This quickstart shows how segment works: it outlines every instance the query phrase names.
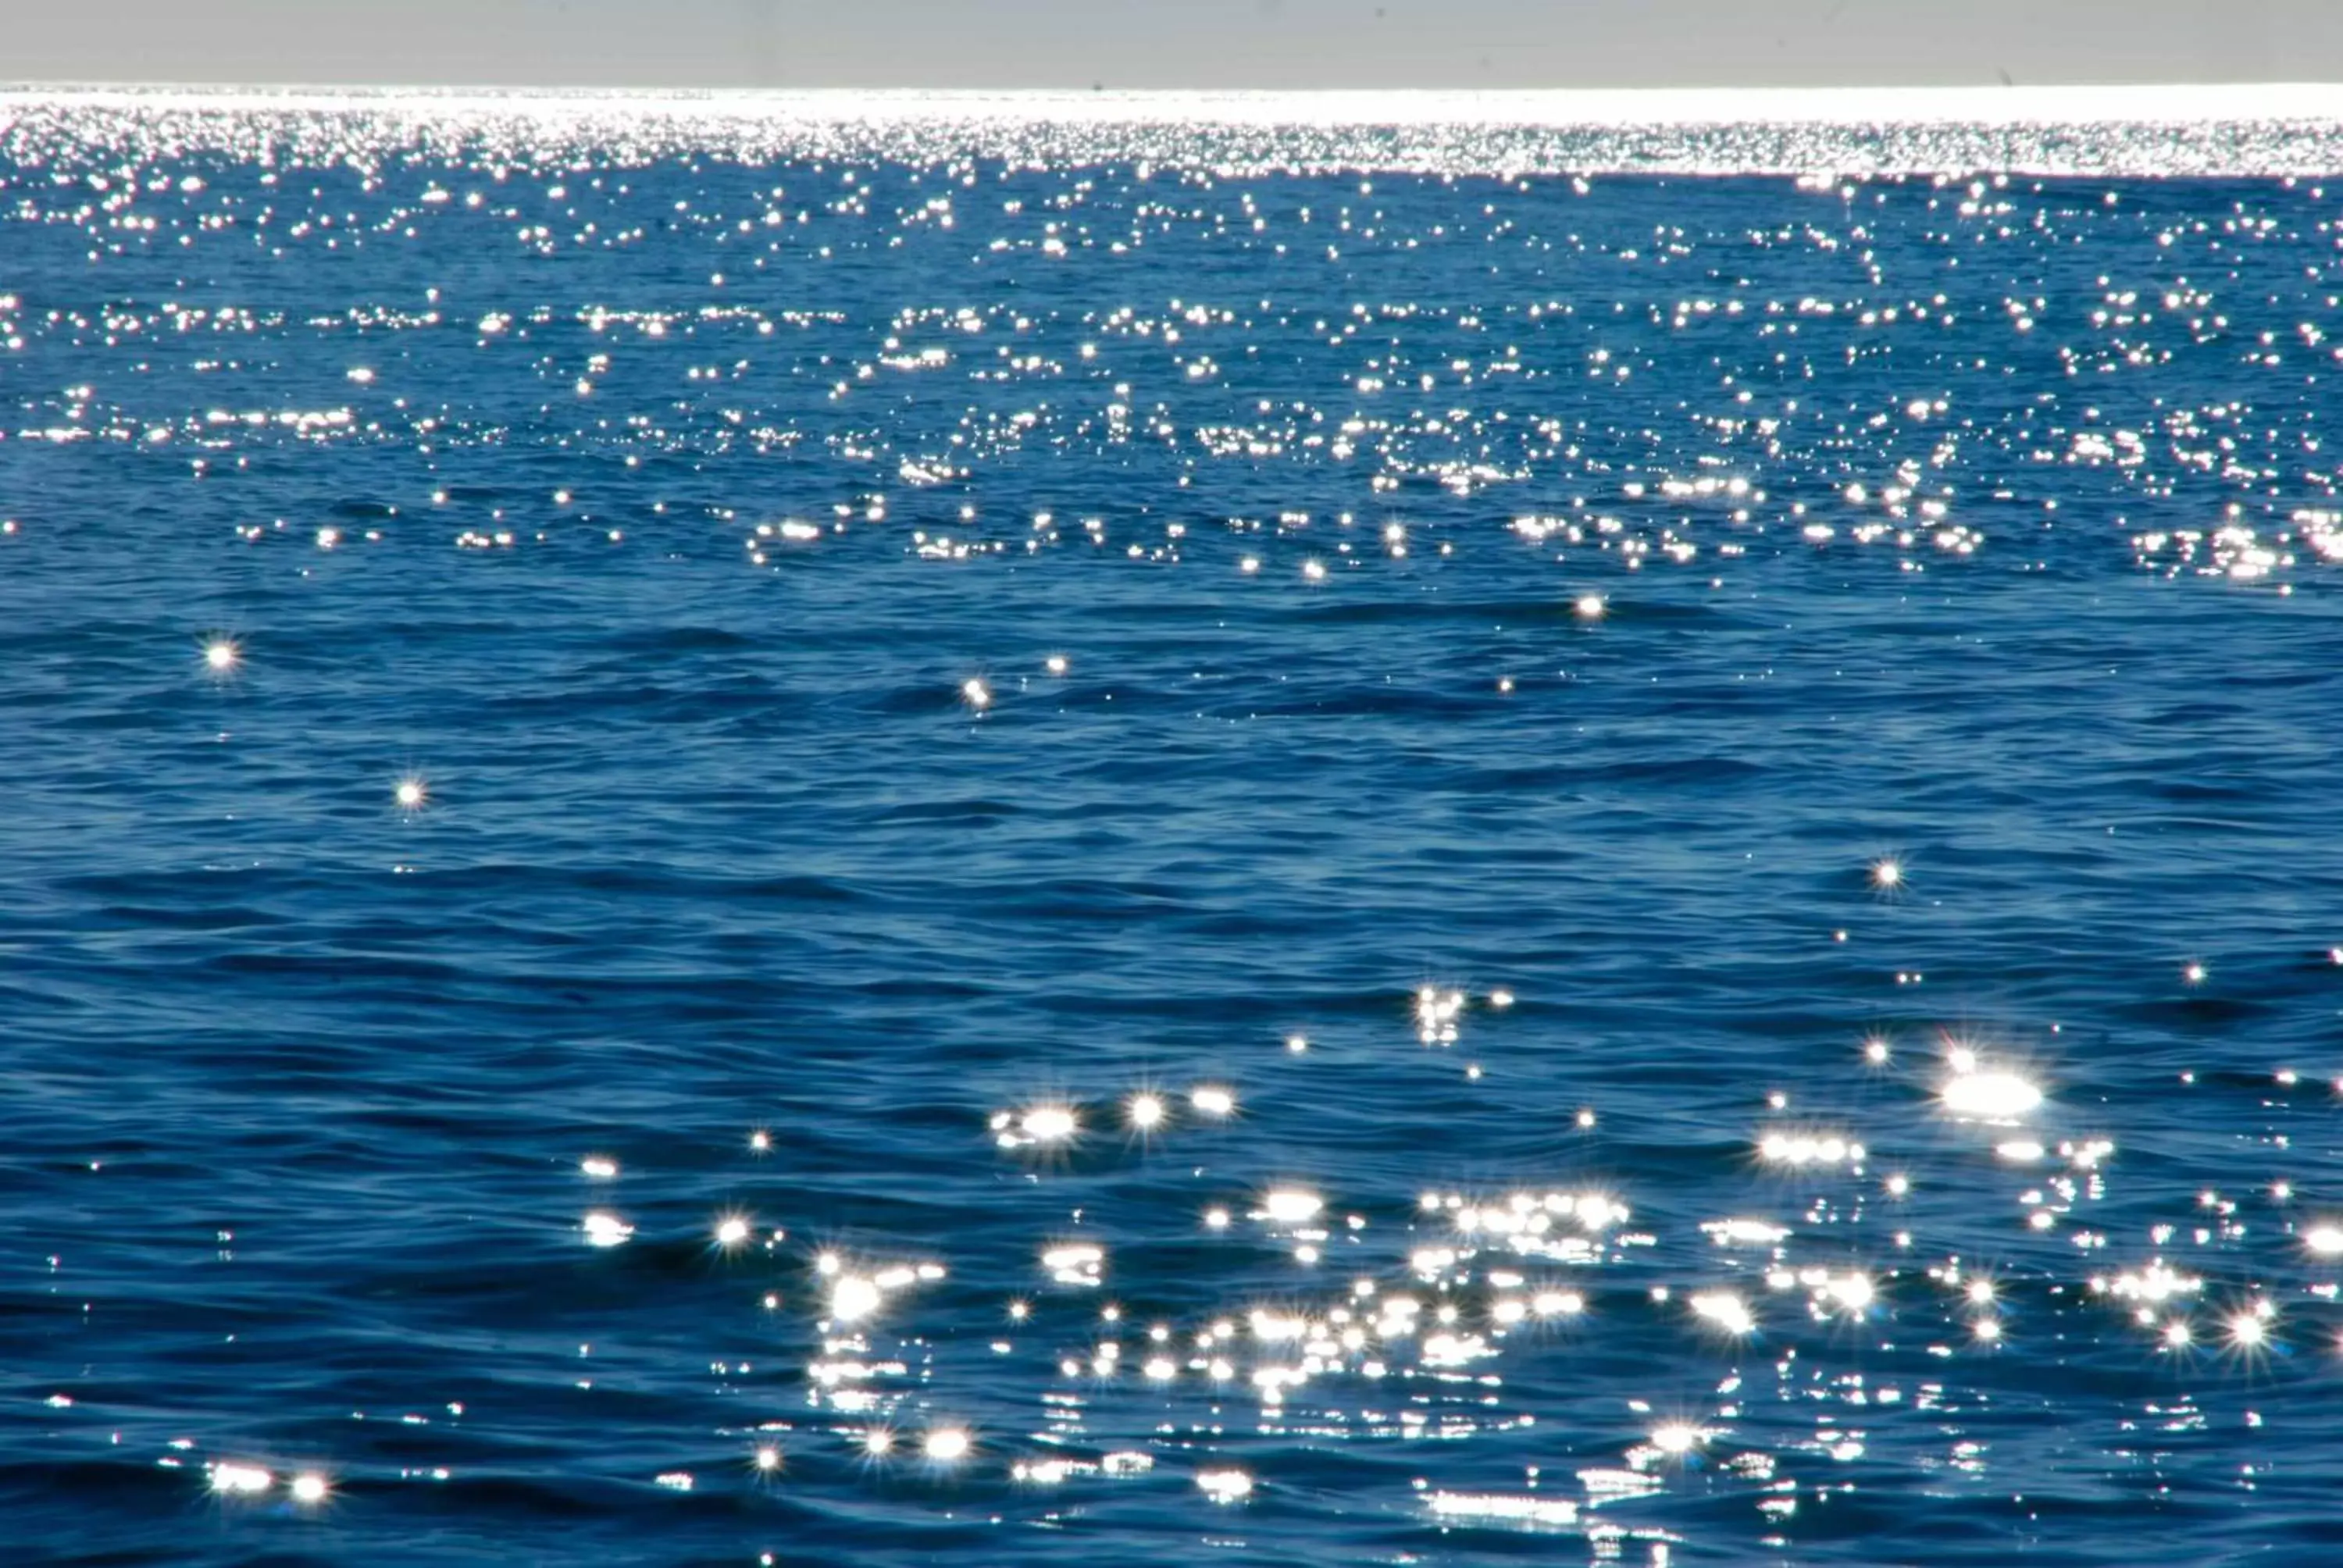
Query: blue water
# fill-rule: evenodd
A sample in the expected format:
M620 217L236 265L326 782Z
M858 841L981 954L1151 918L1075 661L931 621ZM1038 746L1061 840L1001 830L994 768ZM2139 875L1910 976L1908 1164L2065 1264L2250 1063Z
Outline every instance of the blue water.
M1599 136L1530 172L1460 136L1443 167L1344 166L1297 132L1290 168L1233 165L1196 128L1193 162L1008 158L1009 131L898 128L885 157L817 134L526 116L95 112L64 101L0 128L0 1484L10 1563L2326 1563L2341 1550L2343 839L2343 504L2336 499L2343 200L2311 178L1607 174Z

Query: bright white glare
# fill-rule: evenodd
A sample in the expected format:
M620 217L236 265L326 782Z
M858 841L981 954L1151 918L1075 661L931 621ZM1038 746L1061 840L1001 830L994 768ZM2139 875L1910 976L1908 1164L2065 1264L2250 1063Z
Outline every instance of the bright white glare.
M274 1479L270 1472L261 1467L223 1462L211 1467L209 1481L212 1491L225 1494L256 1495L269 1490Z
M944 1463L955 1462L967 1455L970 1448L970 1439L965 1429L948 1427L928 1432L923 1443L923 1453L930 1462Z
M862 1276L848 1274L835 1278L830 1289L830 1316L840 1322L852 1322L870 1316L882 1302L882 1292L874 1282Z
M1074 1242L1054 1245L1045 1249L1041 1257L1041 1265L1057 1282L1069 1285L1095 1287L1100 1283L1105 1251L1096 1244Z
M1272 1221L1285 1224L1302 1224L1316 1217L1323 1207L1322 1201L1313 1193L1295 1189L1281 1189L1269 1192L1264 1201L1264 1211Z
M1243 1471L1235 1469L1219 1469L1199 1472L1196 1477L1197 1485L1214 1502L1224 1504L1232 1503L1249 1496L1253 1489L1253 1479Z
M1214 1086L1204 1086L1195 1089L1191 1095L1192 1104L1200 1111L1212 1117L1225 1117L1233 1113L1236 1103L1234 1094L1227 1089Z
M1827 1283L1825 1292L1852 1314L1860 1314L1871 1305L1875 1298L1875 1290L1872 1281L1865 1274L1850 1273Z
M1430 1495L1429 1507L1434 1514L1445 1517L1485 1518L1528 1522L1552 1525L1575 1524L1581 1512L1578 1504L1568 1500L1524 1494L1483 1494L1435 1492Z
M1666 1454L1683 1455L1705 1441L1706 1434L1695 1426L1682 1422L1668 1422L1655 1429L1651 1435L1652 1444Z
M1691 1305L1697 1315L1733 1335L1745 1336L1754 1332L1756 1325L1749 1309L1740 1298L1729 1292L1720 1291L1700 1293L1691 1298Z
M1765 1133L1759 1141L1759 1153L1768 1162L1800 1167L1816 1164L1835 1164L1845 1161L1861 1161L1865 1155L1864 1147L1837 1135L1775 1131Z
M314 1473L305 1473L294 1478L290 1489L295 1501L307 1504L314 1504L324 1501L329 1492L328 1484L324 1475Z
M1946 1110L1956 1115L1992 1121L2012 1121L2033 1111L2041 1102L2044 1095L2036 1084L2015 1073L2004 1070L1983 1070L1958 1073L1939 1088L1940 1100Z
M583 1229L589 1244L598 1248L612 1248L623 1243L633 1236L635 1227L606 1211L588 1213L583 1221Z
M1060 1142L1071 1139L1078 1131L1078 1121L1071 1108L1045 1105L1024 1112L1021 1123L1025 1133L1040 1143Z

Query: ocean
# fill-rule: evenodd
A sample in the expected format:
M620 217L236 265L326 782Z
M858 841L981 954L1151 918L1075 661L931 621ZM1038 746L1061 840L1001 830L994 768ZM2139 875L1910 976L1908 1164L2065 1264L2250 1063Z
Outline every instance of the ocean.
M0 1487L10 1563L68 1564L2319 1563L2343 1554L2343 838L2336 830L2343 716L2343 118L2003 116L1510 118L1457 103L140 93L0 95Z

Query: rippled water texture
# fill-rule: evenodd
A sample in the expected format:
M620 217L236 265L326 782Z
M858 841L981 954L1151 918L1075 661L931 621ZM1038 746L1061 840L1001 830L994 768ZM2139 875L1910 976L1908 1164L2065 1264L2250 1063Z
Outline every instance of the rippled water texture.
M2338 839L2343 200L2334 126L1317 129L900 117L842 125L572 99L286 104L14 97L0 113L0 1483L12 1563L461 1563L2331 1562L2341 1452L2343 849Z

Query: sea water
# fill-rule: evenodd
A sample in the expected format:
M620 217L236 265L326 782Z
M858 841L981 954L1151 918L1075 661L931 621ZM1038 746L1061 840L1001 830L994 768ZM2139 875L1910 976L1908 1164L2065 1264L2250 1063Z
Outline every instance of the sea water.
M816 1563L2326 1562L2343 1546L2343 180L2335 120L1664 119L1322 103L14 94L0 107L0 1481L12 1563Z

